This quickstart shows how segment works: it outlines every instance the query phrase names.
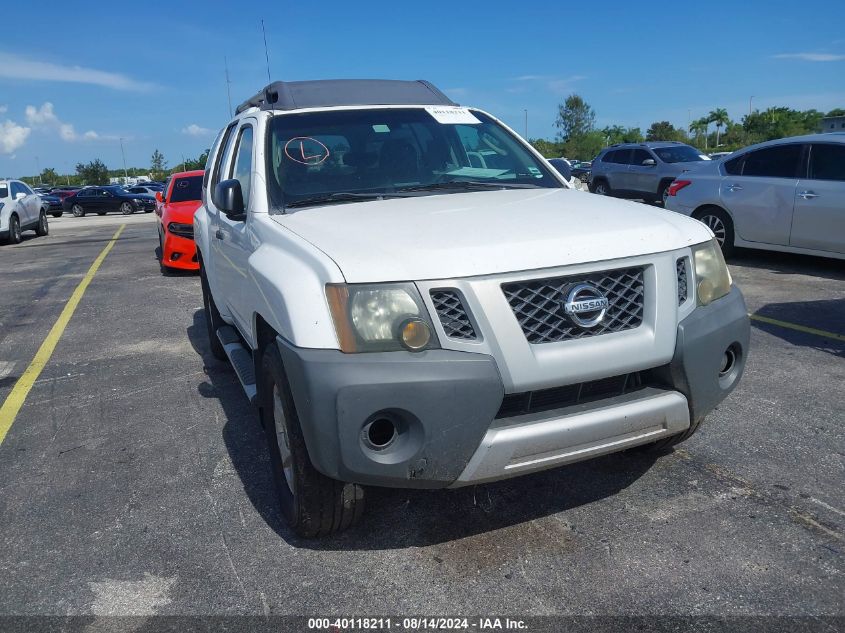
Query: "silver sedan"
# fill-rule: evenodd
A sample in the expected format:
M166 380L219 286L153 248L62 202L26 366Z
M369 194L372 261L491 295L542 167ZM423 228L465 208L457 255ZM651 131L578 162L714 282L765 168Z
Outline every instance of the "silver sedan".
M665 208L699 219L711 229L727 256L735 246L798 253L845 259L845 133L829 133L786 138L751 146L693 172L682 173L669 187Z

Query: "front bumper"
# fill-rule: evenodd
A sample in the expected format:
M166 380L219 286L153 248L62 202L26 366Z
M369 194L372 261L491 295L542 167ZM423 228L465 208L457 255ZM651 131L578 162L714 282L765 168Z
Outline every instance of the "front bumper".
M166 267L185 270L198 270L199 266L196 251L195 241L189 238L178 236L164 229L162 262Z
M407 352L344 354L338 351L301 349L277 338L312 463L322 473L336 479L372 485L417 488L443 488L492 481L570 463L661 439L686 430L692 422L699 421L733 390L742 375L748 348L749 323L742 295L735 287L729 295L693 312L678 325L675 353L669 365L647 369L652 380L649 386L628 393L536 413L497 418L505 393L496 360L485 354L440 350L414 354ZM397 430L393 443L378 451L366 442L365 429L373 420L390 420ZM735 350L732 370L719 376L726 349Z

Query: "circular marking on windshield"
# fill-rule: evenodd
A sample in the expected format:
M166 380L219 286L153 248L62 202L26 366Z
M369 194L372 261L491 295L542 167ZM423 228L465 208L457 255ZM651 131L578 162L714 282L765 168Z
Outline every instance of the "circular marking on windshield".
M288 140L284 147L285 154L287 158L295 162L307 165L318 165L327 159L330 154L328 147L318 140L311 137L295 137Z

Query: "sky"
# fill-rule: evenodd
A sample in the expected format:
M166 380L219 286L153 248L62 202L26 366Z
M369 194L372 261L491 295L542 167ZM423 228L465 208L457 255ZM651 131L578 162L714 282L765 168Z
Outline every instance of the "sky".
M164 2L48 2L15 3L6 9L3 23L25 26L6 29L0 41L0 177L31 176L47 166L67 174L77 163L99 158L114 170L122 167L121 140L128 166L148 166L154 149L160 149L171 167L207 148L230 117L225 74L227 64L233 107L268 84L261 23L264 19L272 80L345 78L428 79L458 103L483 108L523 134L527 109L529 138L553 138L557 104L576 92L594 108L598 127L613 124L646 128L654 121L667 120L680 127L720 106L737 120L749 110L777 105L825 111L845 106L845 1L829 0L744 2L713 0L707 3L557 2L434 2L370 1Z

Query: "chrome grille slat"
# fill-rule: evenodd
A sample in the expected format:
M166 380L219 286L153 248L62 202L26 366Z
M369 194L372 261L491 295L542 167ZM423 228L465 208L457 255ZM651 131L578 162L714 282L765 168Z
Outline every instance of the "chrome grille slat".
M685 256L678 259L676 264L678 289L678 305L682 304L687 300L688 292L688 260Z
M528 341L533 344L564 341L622 331L635 328L642 324L644 308L644 268L638 267L545 279L513 282L502 285L502 290ZM603 322L592 328L584 328L574 323L564 312L563 303L567 290L578 283L590 283L600 290L608 300L609 304Z
M460 295L454 290L431 290L430 295L442 326L447 337L460 340L476 340L477 336L474 329Z

